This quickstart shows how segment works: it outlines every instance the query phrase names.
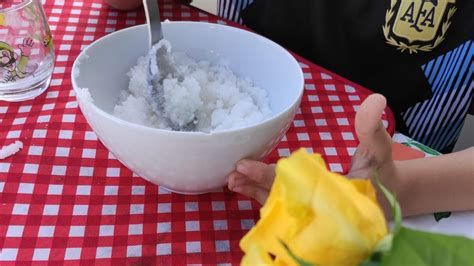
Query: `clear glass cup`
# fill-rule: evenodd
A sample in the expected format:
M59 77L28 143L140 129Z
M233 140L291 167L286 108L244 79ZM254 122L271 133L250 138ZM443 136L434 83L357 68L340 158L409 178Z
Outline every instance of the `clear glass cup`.
M55 58L51 32L40 0L0 0L0 100L11 101L21 101L34 98L42 93L48 88L53 71Z

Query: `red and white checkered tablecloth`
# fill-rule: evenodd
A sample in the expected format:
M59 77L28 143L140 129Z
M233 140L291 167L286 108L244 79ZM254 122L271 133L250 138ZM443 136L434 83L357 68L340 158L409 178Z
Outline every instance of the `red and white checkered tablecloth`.
M123 166L97 139L78 108L72 88L70 76L73 63L80 51L93 41L113 31L145 22L143 11L121 12L110 9L99 0L45 0L44 5L54 37L56 64L50 88L44 94L33 100L17 103L0 102L0 147L21 139L25 147L13 156L0 161L0 264L18 263L57 264L164 264L168 265L195 264L238 264L242 255L238 245L240 239L256 222L260 205L246 198L226 191L202 195L186 195L172 194L142 179ZM353 128L355 112L369 91L299 57L306 81L304 98L292 126L275 151L266 160L271 163L300 147L324 154L331 170L345 172L357 145ZM173 20L188 20L227 23L211 15L169 0L162 0L160 4L163 18ZM388 112L385 122L392 134L394 127L393 116Z

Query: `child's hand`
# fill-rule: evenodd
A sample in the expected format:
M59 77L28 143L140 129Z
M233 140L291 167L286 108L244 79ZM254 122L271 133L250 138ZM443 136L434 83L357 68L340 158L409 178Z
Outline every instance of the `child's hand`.
M381 116L386 106L386 101L385 97L379 94L372 94L362 104L359 110L356 114L355 123L355 128L359 143L357 150L353 157L350 169L347 175L356 178L371 178L376 170L379 173L382 179L386 179L388 175L393 173L394 167L392 156L392 141L390 136L385 129L381 120Z
M385 97L379 94L372 94L362 104L359 110L356 114L355 123L355 128L357 136L359 140L359 145L353 157L349 171L347 175L348 177L365 179L373 177L376 172L379 176L381 181L387 188L398 196L400 191L401 182L399 182L396 167L393 160L392 153L392 148L393 142L390 136L384 127L381 120L381 116L386 106L386 101ZM382 193L378 193L379 201L387 217L391 214L389 205Z
M381 94L373 94L364 101L356 115L355 126L356 132L360 143L351 165L348 176L359 178L370 178L377 169L385 185L393 190L396 184L394 164L392 158L391 150L392 141L389 135L386 131L381 121L381 115L386 106L386 100ZM243 160L237 164L236 170L229 175L228 182L228 188L233 191L255 199L263 205L268 195L275 176L275 165L268 165L260 162L249 160Z
M254 199L263 205L268 196L275 177L275 164L269 165L261 162L249 160L242 160L237 165L236 170L229 175L228 182L228 188L232 191L239 193Z

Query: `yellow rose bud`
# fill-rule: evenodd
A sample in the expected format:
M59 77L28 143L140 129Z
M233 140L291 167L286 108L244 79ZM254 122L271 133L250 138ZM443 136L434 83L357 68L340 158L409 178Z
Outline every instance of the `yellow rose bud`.
M369 180L349 180L343 176L329 171L320 155L310 155L302 148L289 157L278 162L276 170L276 177L269 198L261 210L261 217L257 224L241 241L240 245L245 254L241 265L296 265L296 261L291 257L280 242L284 242L296 256L307 262L319 265L356 265L368 258L377 243L387 235L387 225L382 211L376 200L375 190Z

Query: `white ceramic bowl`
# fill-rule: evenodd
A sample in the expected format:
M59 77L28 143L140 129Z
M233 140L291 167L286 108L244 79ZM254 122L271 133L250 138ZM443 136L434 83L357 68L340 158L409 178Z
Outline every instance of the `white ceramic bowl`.
M261 159L274 148L291 124L302 97L304 84L303 74L297 61L284 49L270 40L250 32L227 26L207 23L189 22L169 22L163 24L164 35L171 42L174 51L184 51L194 58L217 62L219 57L228 62L232 70L240 76L250 78L255 84L268 91L273 116L261 123L243 128L212 133L188 132L176 132L145 127L122 120L112 115L113 108L120 91L128 87L128 78L126 74L135 63L138 57L146 54L148 49L148 34L145 24L114 32L98 40L82 51L74 64L72 72L72 81L75 92L79 95L82 88L88 88L93 102L78 97L79 105L85 117L103 144L126 166L137 174L151 182L178 193L201 193L214 190L226 184L226 177L235 167L235 163L243 158Z

